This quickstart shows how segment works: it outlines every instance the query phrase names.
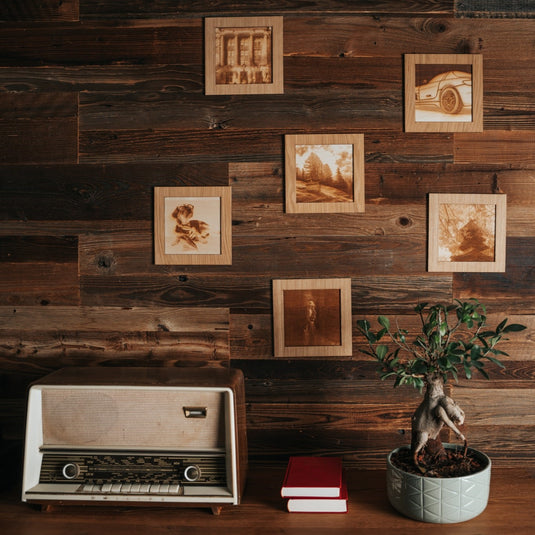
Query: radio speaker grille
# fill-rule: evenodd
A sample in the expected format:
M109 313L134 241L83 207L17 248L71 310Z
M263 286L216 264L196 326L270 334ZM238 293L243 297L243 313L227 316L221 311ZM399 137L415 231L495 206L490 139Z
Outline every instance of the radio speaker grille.
M116 388L112 389L74 387L43 389L42 397L43 446L142 448L182 449L215 449L224 448L224 416L225 392L202 390L189 391L161 388L157 389L137 388ZM203 418L186 418L184 409L190 406L207 408Z

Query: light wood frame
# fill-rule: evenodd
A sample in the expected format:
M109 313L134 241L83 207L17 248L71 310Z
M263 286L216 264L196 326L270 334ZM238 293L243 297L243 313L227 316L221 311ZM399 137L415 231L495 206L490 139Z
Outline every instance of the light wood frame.
M205 19L205 95L260 94L279 94L284 92L283 43L283 17L214 17ZM218 30L222 30L226 28L230 31L236 28L250 29L271 28L271 46L269 50L271 58L267 57L267 66L271 71L270 81L262 82L250 81L243 83L217 83L217 53L216 34ZM247 77L246 68L241 74L235 69L228 69L230 76L242 76ZM257 69L253 75L262 77L262 69Z
M483 132L483 60L481 54L405 54L404 58L405 68L405 131L410 132ZM445 72L455 65L470 65L472 86L471 97L471 120L468 120L466 106L458 113L441 113L437 93L430 93L430 99L427 106L428 110L432 110L433 120L417 119L416 93L417 89L416 70L417 65L439 66L444 64ZM459 87L463 87L459 80L451 82L451 86L459 83ZM460 91L453 90L455 95L460 96ZM422 105L417 106L420 110Z
M273 281L273 306L274 352L275 357L316 357L352 356L351 279L347 279L294 279ZM307 304L313 300L312 307L315 312L313 325L314 336L310 335L311 330L305 326L310 324L307 320L311 316L306 312L312 309ZM296 333L289 332L294 325L298 325ZM301 330L301 312L303 328ZM285 293L292 290L293 294Z
M428 271L439 272L504 272L506 267L506 194L429 194ZM458 249L454 248L462 236L465 240ZM483 247L485 235L490 236L487 247ZM457 251L455 259L447 258L447 254ZM453 211L453 217L445 213L449 205ZM450 239L454 240L453 247L447 245ZM459 214L454 214L456 206ZM455 229L456 224L463 227ZM474 243L477 247L473 248Z
M156 187L154 191L154 233L155 263L167 265L202 265L206 264L223 265L232 263L232 230L231 187ZM172 207L177 206L190 205L192 211L189 215L187 226L183 225L178 233L177 217L182 217L173 213ZM210 235L198 241L198 227L204 223L208 223L210 227L208 231Z
M364 134L308 134L304 135L285 135L285 177L286 209L287 213L323 213L346 212L365 212L364 146ZM335 201L317 202L298 202L297 161L296 163L297 147L308 145L313 146L352 145L352 161L351 170L352 174L351 197L342 202ZM336 169L330 169L334 173Z

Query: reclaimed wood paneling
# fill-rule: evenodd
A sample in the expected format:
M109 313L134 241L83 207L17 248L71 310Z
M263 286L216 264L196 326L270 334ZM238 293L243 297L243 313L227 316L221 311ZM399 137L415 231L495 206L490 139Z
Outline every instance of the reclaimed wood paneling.
M272 322L271 315L264 313L260 310L249 311L231 313L231 353L233 359L250 359L253 354L266 359L273 359L272 330ZM414 337L418 331L419 321L415 315L399 315L400 310L396 311L392 309L392 297L389 302L385 294L383 308L378 308L378 303L366 299L360 300L360 293L353 290L354 327L353 357L360 360L369 358L360 353L362 349L367 349L365 341L358 331L356 324L356 318L367 319L373 324L376 320L376 316L368 316L364 314L359 314L359 309L374 310L376 314L389 315L404 328L408 330ZM535 361L534 349L534 342L531 334L535 328L535 323L529 311L524 314L516 314L512 311L507 311L508 317L510 321L524 324L528 327L527 334L518 335L511 339L502 341L501 349L509 355L501 357L504 363L523 361ZM425 293L421 290L414 289L413 301L405 305L403 312L412 308L414 300L418 300ZM488 326L495 327L499 322L492 320L498 316L490 312ZM445 292L436 291L435 298L437 302L447 302L448 298L444 299L440 296ZM434 295L432 288L429 294L425 295L430 297ZM407 279L406 284L410 284L413 280ZM357 303L357 312L355 312L355 303ZM400 309L403 305L399 302Z
M265 130L204 128L206 130L130 130L80 130L80 163L129 163L140 157L147 161L160 161L190 163L199 162L253 162L271 160L280 157L283 138L279 131ZM386 132L372 133L370 139L365 140L366 160L376 162L453 163L453 137L444 133L430 139L430 144L422 144L419 135ZM320 128L319 124L315 126L305 121L306 112L299 121L301 128L288 129L286 133L305 132L316 133ZM348 121L347 127L338 127L345 132L362 132L366 126L355 129L355 118L351 119L345 116L344 121ZM374 121L369 126L371 131L379 126L380 122ZM331 131L336 127L333 121Z
M454 162L459 164L482 163L490 161L503 164L528 165L535 165L535 131L492 131L469 135L461 133L455 135L454 152Z
M16 365L17 359L24 357L25 368L42 370L55 368L55 359L64 366L78 363L82 365L93 365L97 362L109 365L123 361L169 366L177 365L182 361L212 361L229 362L229 314L226 308L211 308L207 310L178 308L142 307L77 307L51 306L45 307L14 306L0 308L0 319L3 348L3 354L8 357L3 370L20 371L22 366Z
M353 90L338 91L335 101L329 93L316 90L301 90L275 96L196 96L182 97L173 92L153 93L119 93L109 94L102 92L81 95L81 108L80 127L82 132L133 130L143 131L151 127L163 132L191 131L191 135L216 133L230 136L239 130L249 136L256 132L291 132L295 130L320 128L351 129L398 129L401 117L400 110L401 94L378 90L362 90L357 93Z
M454 295L461 300L471 295L484 295L486 302L496 304L500 303L505 309L531 313L535 312L535 286L534 282L535 248L534 237L507 238L506 272L502 273L475 274L471 273L454 273Z
M0 58L0 66L92 65L143 64L168 64L197 65L202 63L202 21L198 19L178 19L172 23L163 21L154 21L149 25L142 22L121 24L116 21L108 23L88 24L67 23L55 25L47 24L32 26L32 38L28 39L27 28L19 25L8 26L2 29L0 37L0 47L2 51Z
M203 93L203 74L202 65L151 65L137 64L131 65L118 63L104 66L98 65L55 65L47 66L45 70L39 66L23 66L15 65L7 67L0 66L0 91L41 91L45 92L84 91L125 91L129 90L155 92L159 91L168 92Z
M286 55L330 57L372 57L379 58L400 57L407 53L457 53L481 53L488 57L506 62L528 60L532 55L532 51L524 45L531 40L533 21L518 19L510 20L482 19L461 21L448 17L347 17L328 16L322 17L293 17L285 17L284 47ZM511 39L511 33L515 33L515 38Z
M112 163L130 163L140 158L146 161L194 163L198 162L205 163L251 160L256 161L266 158L270 160L280 155L282 144L279 133L265 133L252 130L238 134L219 130L211 130L207 132L175 130L163 131L150 130L80 131L80 162L91 163L103 162Z
M0 93L0 133L2 140L0 147L0 164L9 163L76 163L78 154L78 95L74 93Z
M78 305L80 301L80 290L78 274L78 237L6 236L0 239L0 302L12 305Z
M262 275L267 271L284 276L298 275L305 277L339 276L352 271L363 273L371 271L387 275L395 272L408 275L425 271L425 241L422 237L409 235L403 237L378 235L369 237L325 236L247 236L233 238L233 265L222 269L212 266L205 267L204 271L241 275L253 274ZM154 266L152 258L153 238L150 232L128 232L93 235L81 237L80 251L82 262L82 275L87 273L85 266L111 268L100 271L105 277L107 273L123 277L127 275L136 276L151 274L155 275L184 270L184 266ZM101 265L98 260L106 251L113 251L109 265Z
M79 13L79 0L3 0L0 6L0 21L5 22L20 22L24 21L31 22L54 21L56 22L63 21L77 21Z
M139 18L173 18L177 16L184 17L212 16L216 13L220 16L225 16L269 14L308 14L319 13L386 14L412 15L425 14L430 15L437 14L444 15L453 13L453 0L422 0L407 2L401 2L394 0L315 0L304 3L297 0L284 0L270 1L267 5L264 0L221 0L213 1L208 4L203 0L167 0L148 4L142 0L128 1L128 11L125 15L123 0L96 1L92 0L79 0L83 17L94 18L115 18L123 16Z
M17 264L6 262L0 264L0 298L3 303L15 305L78 305L80 301L80 293L77 263L65 263L59 264L53 262L42 262Z
M355 321L385 313L414 333L419 325L412 309L417 302L476 297L487 304L490 325L505 315L529 327L503 344L505 369L491 367L489 381L478 378L449 387L467 410L466 429L473 444L483 446L505 466L533 460L535 340L534 252L535 146L533 21L525 17L493 18L464 10L452 0L420 0L415 2L327 0L277 2L73 0L59 2L26 0L4 3L0 9L0 192L0 436L21 439L27 383L60 366L234 366L243 370L246 378L248 431L251 459L284 463L290 453L340 454L353 465L383 466L385 452L409 441L410 413L419 401L418 392L379 381ZM403 132L403 57L406 53L482 53L484 61L484 133L422 135ZM285 213L284 140L285 134L362 133L364 137L366 211L358 214L289 214ZM284 93L279 95L204 96L203 16L284 15ZM342 358L283 359L273 357L272 281L277 278L352 278L353 355ZM429 193L507 193L507 263L505 273L427 273L427 201ZM232 186L232 266L156 266L153 259L153 189L157 186L220 186Z
M69 221L153 221L152 206L146 199L152 199L154 187L162 185L177 186L228 185L227 166L219 164L149 164L142 162L131 165L64 165L14 166L10 165L0 166L0 211L2 219L32 221L65 221L64 226ZM38 202L44 198L47 202Z
M468 386L455 388L455 399L463 408L466 414L470 415L470 422L466 427L467 438L473 446L486 452L498 466L513 466L534 461L533 448L518 449L518 444L530 441L535 431L535 413L533 409L535 398L535 389L532 381L529 388L523 388L497 389L493 388L475 389ZM511 398L515 399L514 404L510 402Z

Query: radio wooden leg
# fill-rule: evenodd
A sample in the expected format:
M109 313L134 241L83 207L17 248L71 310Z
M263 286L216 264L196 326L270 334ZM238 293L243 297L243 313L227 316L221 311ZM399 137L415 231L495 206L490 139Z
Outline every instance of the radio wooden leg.
M215 515L220 515L222 510L222 506L215 505L211 507L212 513Z

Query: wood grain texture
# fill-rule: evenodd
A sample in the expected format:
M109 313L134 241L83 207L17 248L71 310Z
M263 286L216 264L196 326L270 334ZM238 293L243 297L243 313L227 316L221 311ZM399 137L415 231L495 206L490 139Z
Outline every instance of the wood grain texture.
M507 132L494 130L475 135L459 134L455 134L454 155L454 161L459 164L476 163L492 160L493 162L505 164L512 163L518 164L531 165L535 163L535 133L531 131L515 131Z
M0 65L35 66L51 65L62 66L135 64L166 64L197 65L202 63L202 21L198 19L179 19L172 23L164 21L156 21L148 25L141 20L140 24L116 21L94 24L90 22L84 24L83 31L78 23L49 24L37 25L32 28L32 38L28 40L24 26L14 25L3 28L0 40L1 50Z
M55 21L54 22L66 21L70 22L78 20L79 14L79 0L4 0L0 6L0 20L3 22L20 22L22 21L31 22Z
M0 151L0 163L76 163L78 158L78 97L76 93L63 93L42 94L30 93L2 93L0 99L0 133L3 139Z
M50 304L57 305L78 305L80 302L78 270L78 242L77 237L11 236L2 237L0 256L0 301L13 305L41 305L45 307Z
M135 18L162 18L210 16L216 13L220 16L229 16L259 14L270 15L274 13L286 15L297 14L331 13L364 14L390 14L394 13L402 15L453 15L453 0L420 0L407 3L401 3L394 0L360 0L356 2L352 0L315 0L308 2L304 5L297 0L283 0L271 1L268 6L263 0L218 0L207 5L204 0L167 0L148 5L144 1L136 0L129 3L128 16ZM81 0L81 11L84 17L93 18L116 18L120 16L125 16L121 0L109 0L102 2L87 0Z
M498 303L505 309L511 309L528 312L533 310L534 306L533 299L533 237L528 237L508 238L506 268L505 274L481 274L459 273L454 275L454 294L459 298L464 298L468 295L486 295L486 301L494 305Z
M233 264L225 269L225 273L236 275L265 274L268 267L281 275L314 276L337 276L352 270L363 273L371 269L384 275L396 272L408 275L425 272L425 237L420 236L407 235L402 237L379 235L360 237L346 235L338 236L335 241L331 236L253 236L235 237L233 241ZM148 230L144 232L130 231L105 235L97 234L83 237L80 251L84 262L81 269L83 276L98 265L100 275L112 274L116 276L151 274L165 278L185 269L179 265L165 270L152 264L152 234ZM213 273L218 269L213 266L206 266L205 271ZM110 256L110 261L100 262L102 255ZM285 262L291 257L295 260L290 263ZM421 252L424 256L420 257L416 252Z
M26 306L0 307L0 317L4 356L8 358L4 369L12 372L21 367L29 370L44 369L71 365L77 362L81 365L91 365L95 363L142 362L147 358L155 365L173 365L183 360L226 361L229 357L229 324L228 309L223 308L199 309L144 307L136 308L53 306L44 307Z
M477 297L487 304L491 324L505 316L528 327L504 343L506 369L489 368L490 382L478 377L451 387L469 409L466 426L472 442L490 451L499 466L532 464L535 306L533 267L535 186L533 89L535 82L533 22L522 15L511 19L461 15L454 0L378 1L244 2L218 1L31 0L2 3L0 39L0 209L0 436L23 439L26 388L31 381L62 366L235 366L245 371L251 459L266 464L285 462L289 453L341 454L355 466L383 466L385 452L408 440L409 414L420 398L416 391L393 388L377 379L375 364L359 351L366 346L356 327L357 319L387 314L416 334L419 325L411 310L416 303ZM483 133L404 133L404 54L476 54L484 57ZM284 93L273 95L205 95L203 17L284 16ZM284 135L364 135L365 206L358 214L286 214ZM433 194L507 194L506 264L504 273L428 272L426 261L428 242L428 195ZM273 279L351 278L352 354L345 356L273 357ZM154 187L223 187L232 188L232 265L154 265ZM276 498L254 489L266 501L249 505L252 512L277 510ZM303 521L282 512L281 531L300 527ZM362 524L382 507L374 502L357 517ZM204 533L206 518L194 515L190 528ZM232 511L225 522L238 529L241 515ZM66 524L59 515L47 529L51 532ZM517 406L525 421L506 418ZM251 525L260 533L266 524L254 518ZM501 517L492 517L497 526L510 526ZM494 502L516 506L501 495ZM160 530L160 520L149 519L148 524ZM490 533L483 522L475 531Z
M153 221L153 205L145 201L153 198L155 186L178 186L228 185L227 165L217 164L151 164L140 162L132 165L9 165L0 166L0 210L4 220L37 221L34 229L42 229L48 221L62 221L65 228L73 221L86 221L86 229L120 225L119 221L126 222Z
M404 535L409 535L415 531L415 522L393 511L385 494L386 472L383 466L377 468L346 466L349 498L348 514L288 514L285 501L280 496L280 486L284 476L287 457L277 465L251 466L242 504L236 507L225 507L219 516L212 515L208 509L165 507L152 508L71 506L54 509L48 515L21 503L16 488L8 489L1 494L0 522L8 526L6 535L29 535L38 531L44 535L65 535L73 531L82 531L92 535L111 529L118 535L126 535L136 530L162 535L170 531L191 533L197 535L224 530L239 535L266 535L274 531L300 534L311 533L335 533L339 535L348 535L355 532L355 526L365 534L394 532ZM524 465L510 470L504 467L493 467L492 488L488 506L484 513L468 522L457 524L454 529L460 535L483 533L490 535L501 535L513 529L519 535L529 535L532 531L531 498L535 483L532 470ZM423 535L446 530L435 524L418 523L416 530Z

